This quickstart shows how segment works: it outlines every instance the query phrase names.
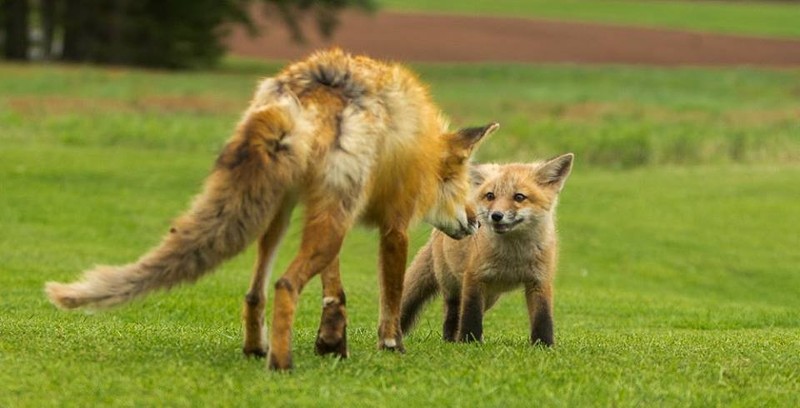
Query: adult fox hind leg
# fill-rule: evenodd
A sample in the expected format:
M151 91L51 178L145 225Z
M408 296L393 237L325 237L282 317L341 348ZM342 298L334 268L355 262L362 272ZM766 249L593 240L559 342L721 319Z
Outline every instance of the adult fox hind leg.
M244 338L243 351L246 356L265 357L267 350L264 322L265 318L265 308L267 297L265 291L265 283L269 281L275 252L285 233L290 221L293 202L285 201L281 208L274 218L265 234L259 239L258 256L250 286L245 298L242 315L244 331Z
M347 350L346 331L347 319L345 294L341 283L339 267L339 259L338 257L324 269L321 275L323 294L323 309L315 346L316 353L320 355L333 354L341 358L346 358L348 354Z
M269 368L275 370L287 370L292 368L291 343L291 333L298 297L308 280L324 270L337 260L347 228L349 216L342 214L341 207L335 208L308 207L307 217L302 236L302 240L299 252L290 265L286 272L275 284L274 306L269 349Z
M549 346L554 346L554 341L552 308L553 302L552 283L543 283L541 284L528 284L525 288L525 293L531 328L530 337L531 344Z

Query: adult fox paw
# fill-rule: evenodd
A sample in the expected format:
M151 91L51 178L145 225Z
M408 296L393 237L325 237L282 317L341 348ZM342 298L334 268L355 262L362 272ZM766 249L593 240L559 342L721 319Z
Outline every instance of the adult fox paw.
M268 364L268 368L272 371L289 371L293 369L293 363L292 358L290 354L283 356L279 356L273 353L269 353Z
M259 346L252 347L248 346L243 346L242 350L244 355L247 357L261 358L265 358L267 355L267 351L265 347Z
M346 332L342 333L342 335L334 338L329 338L323 335L321 331L318 333L315 345L315 350L316 354L322 356L322 355L333 354L340 358L347 358L348 356Z
M402 342L402 338L386 338L384 339L380 339L378 344L378 348L382 350L391 351L402 353L405 353L405 349Z

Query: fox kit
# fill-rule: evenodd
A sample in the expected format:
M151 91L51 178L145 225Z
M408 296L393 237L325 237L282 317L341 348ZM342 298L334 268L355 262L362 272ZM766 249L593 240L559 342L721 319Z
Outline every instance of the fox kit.
M121 304L157 289L166 289L182 282L193 282L242 250L251 242L258 239L258 258L243 308L244 354L267 357L270 369L291 369L291 331L298 297L309 279L320 273L323 286L322 316L316 342L316 353L347 357L345 296L340 279L338 255L346 233L359 220L380 230L380 287L379 348L403 351L399 314L408 241L407 228L422 219L457 240L477 231L476 213L469 201L469 157L479 140L499 127L495 124L449 132L445 120L416 76L400 65L380 62L334 49L314 54L306 60L289 65L275 76L261 81L250 104L189 210L174 222L160 244L133 263L122 266L101 266L86 272L81 280L70 284L48 283L45 291L53 303L62 308L104 308ZM286 230L293 207L300 202L306 207L300 250L276 285L269 349L264 328L265 292L274 254Z
M444 297L444 313L443 336L446 341L481 341L483 332L483 314L495 304L501 294L519 287L524 288L531 328L530 341L550 346L554 344L552 315L553 307L553 280L556 268L557 244L555 225L555 213L558 196L571 170L574 156L570 153L545 162L529 164L481 165L472 168L476 204L480 211L481 228L475 235L460 241L449 239L436 230L417 255L406 273L401 311L401 326L404 333L411 329L424 305L439 291Z

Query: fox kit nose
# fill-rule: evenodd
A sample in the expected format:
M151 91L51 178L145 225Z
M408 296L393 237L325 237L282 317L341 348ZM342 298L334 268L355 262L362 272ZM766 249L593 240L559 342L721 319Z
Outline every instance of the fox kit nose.
M493 212L491 215L491 219L496 222L498 222L502 220L504 215L500 212Z

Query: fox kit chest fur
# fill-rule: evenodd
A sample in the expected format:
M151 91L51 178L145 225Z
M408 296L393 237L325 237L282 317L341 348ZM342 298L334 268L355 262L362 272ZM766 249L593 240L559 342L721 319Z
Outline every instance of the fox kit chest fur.
M557 258L557 240L555 224L555 212L559 194L571 170L574 155L567 154L545 162L528 164L482 165L473 167L474 198L482 226L476 234L464 240L456 241L434 231L430 239L417 255L406 274L404 295L401 310L401 326L404 333L411 329L423 305L439 292L443 295L445 312L443 336L446 341L482 341L483 313L491 308L502 294L518 288L524 288L531 327L530 342L550 345L554 344L552 319L553 283Z

